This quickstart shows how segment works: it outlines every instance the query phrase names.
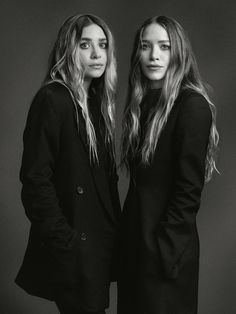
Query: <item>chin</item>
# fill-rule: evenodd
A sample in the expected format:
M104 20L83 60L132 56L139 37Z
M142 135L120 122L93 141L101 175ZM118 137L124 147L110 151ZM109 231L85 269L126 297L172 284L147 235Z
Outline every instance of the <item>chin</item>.
M165 79L164 78L164 76L162 75L152 74L154 75L150 75L148 76L149 80L153 81L157 81Z
M90 74L90 76L92 79L95 78L99 78L104 74L104 70L103 72L99 72Z

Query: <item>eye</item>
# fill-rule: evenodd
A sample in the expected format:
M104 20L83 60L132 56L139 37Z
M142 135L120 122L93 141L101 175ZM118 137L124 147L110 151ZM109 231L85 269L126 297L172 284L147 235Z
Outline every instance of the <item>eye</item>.
M108 43L107 42L103 42L99 44L100 48L105 49L109 48L108 47Z
M170 50L170 46L171 45L163 44L159 47L163 50Z
M150 48L150 44L146 43L141 43L141 48L142 50L146 50Z
M91 46L89 42L85 41L86 42L81 42L80 44L80 48L83 49L87 49Z

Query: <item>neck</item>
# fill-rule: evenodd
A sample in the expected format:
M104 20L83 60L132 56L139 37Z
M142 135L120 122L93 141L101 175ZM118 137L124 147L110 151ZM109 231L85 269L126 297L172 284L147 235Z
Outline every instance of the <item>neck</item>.
M88 95L88 91L92 81L92 79L86 79L85 77L83 84L83 86L85 90L87 93Z
M163 80L154 80L156 81L151 81L150 84L150 88L153 89L158 89L162 88L163 84Z

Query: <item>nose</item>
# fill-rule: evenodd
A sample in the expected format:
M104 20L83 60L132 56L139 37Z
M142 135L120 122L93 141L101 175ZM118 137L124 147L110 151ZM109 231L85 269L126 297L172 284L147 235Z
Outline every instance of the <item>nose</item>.
M158 47L157 46L153 46L150 52L150 60L159 60L160 58L160 52Z
M99 47L93 46L93 48L91 56L92 59L97 59L101 58L101 55Z

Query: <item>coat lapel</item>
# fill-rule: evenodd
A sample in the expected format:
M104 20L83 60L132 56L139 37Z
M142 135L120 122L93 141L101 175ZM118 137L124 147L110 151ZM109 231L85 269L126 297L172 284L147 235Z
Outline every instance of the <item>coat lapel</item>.
M98 194L105 208L108 215L112 221L115 221L115 217L112 203L111 198L111 193L109 187L108 179L106 175L105 170L101 165L102 161L101 159L98 164L94 162L91 163L89 159L89 146L87 140L87 135L85 123L84 119L82 115L82 111L81 108L77 108L76 110L75 108L75 116L79 135L82 141L83 145L88 157L88 161L90 165L91 172L93 177Z
M81 108L75 107L75 117L77 126L78 134L80 138L82 141L84 148L86 151L89 158L89 148L87 140L87 134L86 129L85 122L82 115L82 111Z
M108 215L113 222L115 222L116 218L114 214L114 211L111 199L111 192L109 186L108 180L104 169L100 166L96 164L91 168L95 184L97 189L98 195L99 195L101 200Z

